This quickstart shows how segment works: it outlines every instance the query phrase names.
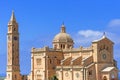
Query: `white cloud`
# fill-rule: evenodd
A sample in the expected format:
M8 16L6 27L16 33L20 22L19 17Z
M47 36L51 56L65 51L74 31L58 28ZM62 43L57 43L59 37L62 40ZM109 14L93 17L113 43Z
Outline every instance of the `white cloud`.
M119 34L120 30L119 32L120 26L120 19L114 19L109 22L106 30L115 34Z
M97 37L103 34L103 32L90 30L82 30L78 32L78 34L83 36L87 38L90 37Z
M82 30L78 31L77 35L74 36L74 38L75 46L78 47L81 45L84 46L89 46L93 40L96 40L101 38L103 34L103 32L92 30Z
M120 27L120 19L114 19L110 21L108 25L109 28L113 28L111 27L115 28Z
M120 19L114 19L109 22L106 30L109 34L110 35L108 35L113 42L116 42L114 43L118 45L119 43L120 45L120 34L119 36L120 30L119 31L120 27Z
M82 30L78 31L77 35L74 35L73 39L74 38L75 45L80 46L78 45L89 46L87 45L91 44L92 41L97 40L101 38L102 38L103 34L103 32L102 31L88 30ZM107 31L106 30L106 35L109 39L115 43L115 45L116 45L120 44L120 36L115 33Z
M75 47L81 47L79 46L88 47L90 46L92 41L97 40L101 38L102 38L103 34L103 32L102 31L88 30L82 30L78 31L77 35L74 36L73 39L74 37ZM106 30L106 36L115 43L114 48L114 55L115 59L120 57L119 51L120 43L120 36L116 33L110 32Z

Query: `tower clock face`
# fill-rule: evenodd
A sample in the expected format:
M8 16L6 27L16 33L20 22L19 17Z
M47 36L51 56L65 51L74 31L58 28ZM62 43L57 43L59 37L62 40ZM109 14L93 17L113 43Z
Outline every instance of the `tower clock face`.
M107 57L105 53L103 55L102 53L102 58L105 60Z
M17 40L17 37L14 37L14 40Z

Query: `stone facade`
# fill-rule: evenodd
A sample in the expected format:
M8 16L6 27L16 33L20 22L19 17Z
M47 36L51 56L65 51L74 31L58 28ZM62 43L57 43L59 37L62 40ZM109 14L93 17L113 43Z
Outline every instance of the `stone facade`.
M94 40L91 45L90 47L85 48L81 46L78 48L74 48L74 42L70 35L66 33L66 27L62 24L60 33L57 34L54 38L52 44L53 42L53 48L49 48L48 46L41 48L32 48L31 51L31 73L28 75L20 75L19 62L19 41L18 26L17 24L11 25L12 24L8 25L8 37L11 36L12 36L12 38L10 42L8 39L8 57L7 70L7 75L6 80L51 80L52 77L55 76L59 79L57 80L118 80L118 71L117 64L113 57L113 47L114 43L106 37L105 33L103 36L103 37L98 40ZM14 29L15 26L15 32L9 30L10 26ZM11 20L13 20L13 18L15 23L15 18L13 14L13 16ZM10 57L17 57L17 59L12 58ZM17 48L10 49L15 46ZM16 55L13 55L15 51ZM13 38L16 37L17 37L17 39ZM10 68L8 68L9 67L10 65Z
M82 47L82 46L78 48L74 48L74 42L70 35L66 33L65 27L64 24L61 27L61 32L56 35L53 40L53 48L46 47L42 48L32 48L31 53L32 54L31 59L32 64L31 65L32 67L30 75L30 80L46 80L50 80L52 76L56 75L59 80L118 80L118 71L117 67L116 62L113 58L113 47L114 43L105 36L105 33L101 39L93 41L91 46L87 48ZM38 66L38 63L42 63L40 64ZM38 61L36 60L41 59ZM32 79L31 78L32 76Z

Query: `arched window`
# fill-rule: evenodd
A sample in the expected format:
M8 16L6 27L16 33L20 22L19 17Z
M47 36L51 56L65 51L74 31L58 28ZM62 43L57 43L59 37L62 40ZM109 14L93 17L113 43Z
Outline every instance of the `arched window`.
M65 49L65 45L63 45L63 49Z
M15 80L17 79L17 76L15 74Z
M61 45L61 50L62 48L62 43Z
M36 80L42 80L42 73L41 75L40 70L37 70L36 73Z
M14 31L16 31L16 28L14 28Z
M105 76L104 75L103 80L107 80L107 77Z

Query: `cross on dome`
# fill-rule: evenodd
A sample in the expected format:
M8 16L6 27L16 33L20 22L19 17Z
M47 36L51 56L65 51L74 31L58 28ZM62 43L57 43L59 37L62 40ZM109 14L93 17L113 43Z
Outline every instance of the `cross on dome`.
M61 33L66 33L66 29L64 23L64 21L61 27Z

